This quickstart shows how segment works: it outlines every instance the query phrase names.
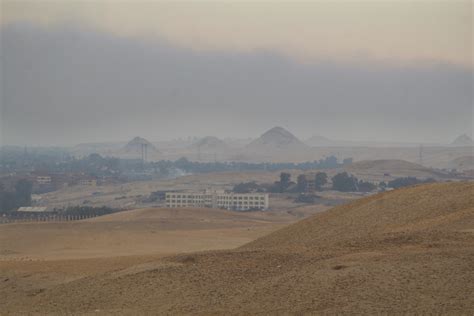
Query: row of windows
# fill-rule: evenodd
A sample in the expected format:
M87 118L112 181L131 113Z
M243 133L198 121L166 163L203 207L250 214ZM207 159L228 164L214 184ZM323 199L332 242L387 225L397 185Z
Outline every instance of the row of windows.
M235 196L218 196L217 199L220 200L265 200L264 196ZM213 200L211 199L213 198L209 197L204 198L200 196L188 195L169 195L171 196L166 196L166 199L185 199L206 200Z
M238 205L236 204L243 205L241 204L259 205L259 204L263 205L266 203L263 201L222 201L217 203L219 205L226 205L231 204ZM207 203L194 201L180 200L171 200L166 202L171 203L176 203L195 204L210 204L212 203Z
M172 194L168 195L167 193L166 197L181 198L212 198L212 195L204 195L186 194Z
M249 200L254 200L252 199L258 200L262 200L266 198L263 196L252 196L232 195L227 195L221 196L223 195L217 195L217 199L228 199ZM205 195L185 194L168 194L167 193L166 198L176 198L180 199L181 198L208 199L212 199L213 195Z
M220 205L219 207L227 208L246 209L253 209L251 208L260 209L264 209L265 207L265 205L261 204L250 205L244 204L246 205L238 204L229 205ZM203 205L193 205L176 203L176 204L170 203L172 204L168 204L168 207L192 207L205 206Z
M220 204L227 205L231 204L236 205L244 205L242 204L249 205L263 205L266 203L260 202L256 201L258 202L231 202L217 203Z
M208 200L188 199L168 199L165 201L175 201L192 202L201 202L212 203L212 200Z
M234 200L263 200L266 199L262 196L258 197L258 196L253 197L255 196L218 196L217 199L220 200L225 200L229 199Z
M250 204L265 204L265 201L217 201L216 205L217 204L219 205L224 204ZM203 201L183 200L168 200L165 202L170 203L179 203L198 204L213 204L213 202L211 201Z

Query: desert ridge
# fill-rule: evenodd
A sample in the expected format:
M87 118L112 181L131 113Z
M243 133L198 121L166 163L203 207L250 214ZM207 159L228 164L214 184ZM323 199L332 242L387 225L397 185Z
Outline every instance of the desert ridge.
M338 206L271 233L235 249L189 253L158 258L154 256L143 256L126 259L120 257L106 259L116 270L84 275L71 281L47 285L36 293L30 284L39 281L27 276L22 279L28 269L38 269L38 263L22 263L16 269L16 274L1 284L1 294L8 298L7 313L63 313L86 314L97 312L105 314L118 313L126 314L145 313L172 314L236 314L283 313L287 314L316 313L342 314L415 313L469 314L474 308L473 286L474 230L474 182L451 182L419 185L378 194ZM55 261L54 265L74 265L74 260ZM10 292L15 282L23 288L14 295Z

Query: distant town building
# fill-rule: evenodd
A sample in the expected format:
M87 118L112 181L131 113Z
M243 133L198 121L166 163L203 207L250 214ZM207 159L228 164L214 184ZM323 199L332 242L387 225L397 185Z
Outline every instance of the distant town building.
M244 211L251 210L266 210L269 206L269 198L268 194L260 193L236 194L238 193L227 193L223 191L210 191L208 190L204 192L167 192L165 197L166 199L166 206L172 208L199 207L222 208L230 210Z
M45 212L47 211L47 207L21 207L16 211L21 212Z
M46 185L51 184L52 180L51 176L37 176L36 178L36 182L41 185Z
M38 194L32 194L31 197L31 199L33 203L37 203L41 201L42 200L42 196Z
M89 179L85 178L87 179L80 179L79 181L79 185L86 186L96 186L97 184L97 180L95 179Z

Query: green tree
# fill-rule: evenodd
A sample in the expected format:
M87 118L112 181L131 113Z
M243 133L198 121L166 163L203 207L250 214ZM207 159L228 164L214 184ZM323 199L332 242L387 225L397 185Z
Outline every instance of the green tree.
M290 185L291 181L291 175L290 173L282 172L280 175L280 186L282 191L286 190Z
M252 181L254 182L240 183L234 186L233 191L233 192L238 193L248 193L257 191L261 188L259 186L256 182Z
M353 158L347 158L343 159L343 165L349 165L353 163Z
M322 172L318 172L315 176L315 186L318 191L322 190L322 188L327 182L328 177L326 173Z
M292 183L291 180L291 175L290 173L282 172L280 175L280 181L276 181L269 189L270 192L277 193L282 193L289 188Z
M358 191L358 182L357 178L351 175L350 175L346 172L336 174L332 179L333 187L334 191L335 190L343 192L354 192Z
M358 185L358 191L361 192L370 192L375 190L377 186L374 184L370 182L359 180Z
M17 206L29 206L31 205L32 183L29 181L25 179L21 179L16 183L15 188L16 202Z
M307 180L305 175L304 174L300 174L297 178L297 191L300 192L305 192L307 188Z

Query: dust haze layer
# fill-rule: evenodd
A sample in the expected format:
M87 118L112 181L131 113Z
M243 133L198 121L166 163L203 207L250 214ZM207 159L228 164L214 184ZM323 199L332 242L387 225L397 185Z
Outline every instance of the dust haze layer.
M176 47L165 41L149 41L119 37L74 25L44 28L23 24L12 24L1 28L1 56L3 67L2 131L4 144L35 145L59 145L93 141L126 140L138 134L152 141L190 135L215 135L221 137L235 136L244 137L259 135L272 126L279 125L289 128L299 137L306 137L324 130L329 137L344 139L415 141L450 141L455 134L472 133L472 69L452 65L424 62L417 64L396 65L379 62L345 62L321 61L310 64L302 64L269 52L238 53L220 52L197 52Z

